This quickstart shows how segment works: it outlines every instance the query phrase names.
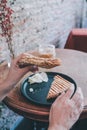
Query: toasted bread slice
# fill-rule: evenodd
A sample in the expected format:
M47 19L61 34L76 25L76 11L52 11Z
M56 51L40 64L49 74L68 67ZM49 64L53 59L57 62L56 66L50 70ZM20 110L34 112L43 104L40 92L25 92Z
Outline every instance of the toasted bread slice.
M38 56L34 56L34 55L28 53L24 53L22 57L18 63L20 67L24 67L32 64L32 65L36 65L36 66L49 69L60 65L61 64L61 60L58 58L42 58Z
M53 82L52 82L51 86L47 95L47 99L51 99L55 98L63 92L68 90L68 89L74 85L74 84L65 79L58 75L57 74L54 78Z

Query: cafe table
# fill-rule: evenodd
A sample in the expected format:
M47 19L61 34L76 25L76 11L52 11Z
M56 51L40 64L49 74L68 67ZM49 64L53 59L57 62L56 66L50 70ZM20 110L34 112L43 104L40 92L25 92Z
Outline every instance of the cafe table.
M60 58L61 60L62 61L60 66L55 67L51 69L40 69L39 71L51 72L55 72L62 73L69 76L76 82L77 86L77 87L81 87L84 97L84 108L82 113L80 117L80 119L82 119L87 118L87 53L79 51L67 49L56 49L56 57ZM32 103L34 102L29 102L29 100L28 100L21 94L20 89L20 85L24 78L32 74L30 72L26 74L16 86L7 96L4 100L3 100L6 105L15 112L19 114L20 115L24 116L24 117L29 119L30 120L43 123L48 123L49 116L50 106L43 106L36 104ZM39 128L36 129L39 130Z

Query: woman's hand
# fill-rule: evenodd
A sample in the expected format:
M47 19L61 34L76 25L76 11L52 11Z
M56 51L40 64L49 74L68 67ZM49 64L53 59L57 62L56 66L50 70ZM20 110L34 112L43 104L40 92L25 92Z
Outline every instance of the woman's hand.
M11 66L9 71L7 80L8 80L15 83L16 84L26 73L30 71L33 72L37 71L38 69L38 67L33 65L28 66L23 68L21 68L18 66L18 62L22 56L22 54L16 58L12 60Z
M9 72L6 79L5 78L5 82L4 80L0 85L0 101L4 99L9 92L13 89L14 85L16 85L17 82L29 71L30 71L34 72L38 70L37 66L30 65L30 66L22 68L19 68L18 63L19 59L21 58L22 54L21 55L13 60L12 61Z
M50 110L49 121L49 126L48 130L69 130L78 119L83 109L83 97L82 92L80 88L77 88L77 90L75 94L72 98L73 99L70 99L71 95L72 95L73 91L74 90L70 89L65 93L64 93L59 97L58 97L52 105Z

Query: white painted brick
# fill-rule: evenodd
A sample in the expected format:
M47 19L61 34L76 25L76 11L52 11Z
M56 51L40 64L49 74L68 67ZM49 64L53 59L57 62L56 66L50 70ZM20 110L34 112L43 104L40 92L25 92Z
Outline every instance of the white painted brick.
M42 0L17 0L11 7L14 11L14 12L11 19L14 25L13 30L12 40L11 45L13 49L13 52L15 56L26 50L28 50L36 48L38 45L39 44L45 44L49 43L51 44L55 44L56 47L63 48L65 44L67 37L72 28L79 27L81 22L82 14L83 0ZM3 38L0 36L1 37L0 44L1 44ZM4 37L4 42L6 42L5 39ZM9 1L8 4L10 7ZM0 31L1 33L1 28Z

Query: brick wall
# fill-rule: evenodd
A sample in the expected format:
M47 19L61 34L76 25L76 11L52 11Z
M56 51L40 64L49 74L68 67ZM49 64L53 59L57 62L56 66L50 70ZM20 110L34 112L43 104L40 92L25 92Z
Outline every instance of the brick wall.
M71 29L76 27L80 27L81 25L83 6L83 0L12 0L14 1L10 0L9 1L7 4L7 6L11 8L14 11L11 16L11 21L13 25L12 29L11 40L11 41L8 48L12 51L15 56L22 52L27 51L34 48L38 47L39 44L45 44L49 43L51 44L55 44L56 47L63 48L65 44L67 37ZM6 38L0 35L0 44L5 44L6 42ZM2 29L0 27L0 33L2 33Z

